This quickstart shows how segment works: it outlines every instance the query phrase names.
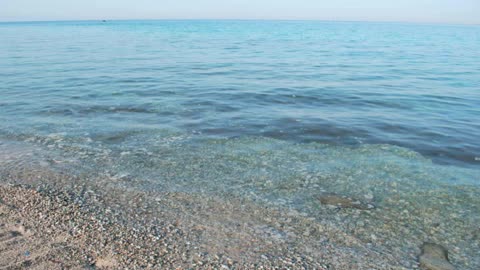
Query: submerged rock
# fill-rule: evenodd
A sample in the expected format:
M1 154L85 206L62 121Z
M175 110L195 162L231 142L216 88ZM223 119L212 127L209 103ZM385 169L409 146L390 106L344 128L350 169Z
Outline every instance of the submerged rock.
M319 200L322 204L335 206L341 208L353 208L363 210L369 210L375 208L374 204L367 203L345 196L329 193L331 194L323 194L318 197Z
M447 249L440 245L432 243L425 243L422 247L422 253L419 259L421 268L427 270L455 270L455 267L449 262Z

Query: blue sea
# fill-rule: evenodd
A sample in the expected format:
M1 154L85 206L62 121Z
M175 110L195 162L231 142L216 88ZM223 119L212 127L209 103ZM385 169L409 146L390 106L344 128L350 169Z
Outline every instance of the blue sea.
M407 206L393 203L407 201L420 219L408 222L413 229L398 237L406 239L434 239L454 250L453 259L465 269L480 267L480 261L472 255L478 246L477 230L480 217L480 26L459 25L300 21L81 21L75 22L40 22L0 23L0 144L4 181L18 181L4 176L33 165L77 175L87 175L110 179L109 184L128 189L151 191L170 191L228 197L239 196L266 205L295 210L321 220L318 202L312 199L319 193L326 192L374 200L378 209L391 209L378 216L378 222L383 224L382 216L398 217ZM409 244L396 243L389 235L392 244L385 244L385 250L409 250ZM443 231L434 235L429 234L429 224L426 219L441 224Z

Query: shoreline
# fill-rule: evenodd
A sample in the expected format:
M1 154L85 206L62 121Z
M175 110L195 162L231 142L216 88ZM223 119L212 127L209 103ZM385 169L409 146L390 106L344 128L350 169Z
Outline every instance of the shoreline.
M148 179L113 172L97 159L95 164L103 170L88 170L91 159L69 163L70 156L58 156L24 146L12 147L4 144L0 164L0 223L2 227L2 244L22 242L23 247L14 244L0 248L0 257L9 259L0 263L0 267L27 262L34 269L48 269L65 265L69 268L93 269L177 269L421 269L419 258L425 243L437 244L445 248L452 264L462 269L477 269L480 262L475 254L480 246L478 220L478 190L469 184L447 185L423 174L418 181L411 181L410 174L387 181L379 177L366 182L352 182L345 170L325 178L318 174L318 186L315 190L298 189L309 194L301 204L268 202L264 196L247 196L243 193L190 191L186 189L162 188L148 188ZM280 184L275 190L286 193L276 194L281 198L288 198L290 188L302 187L302 174ZM365 175L377 175L382 168L368 164L364 166ZM217 182L216 178L202 178Z

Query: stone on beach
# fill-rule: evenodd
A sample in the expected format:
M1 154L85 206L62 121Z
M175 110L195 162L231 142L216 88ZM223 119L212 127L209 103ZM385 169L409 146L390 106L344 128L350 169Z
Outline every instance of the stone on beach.
M323 194L317 197L322 204L335 206L341 208L351 208L363 210L367 210L375 208L374 204L367 203L345 196L330 193L328 194Z
M440 245L432 243L425 243L422 247L422 253L419 259L421 268L428 270L455 270L455 267L449 262L447 249Z

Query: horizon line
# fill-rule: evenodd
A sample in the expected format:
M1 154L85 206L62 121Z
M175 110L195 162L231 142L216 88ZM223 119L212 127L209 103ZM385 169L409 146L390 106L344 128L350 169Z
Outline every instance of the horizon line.
M297 21L302 22L300 21L323 22L346 22L369 23L394 23L417 24L447 25L480 26L480 23L442 22L415 21L375 20L339 20L317 19L304 19L282 18L284 19L277 18L273 18L267 19L263 18L153 18L133 19L128 19L57 19L49 20L45 19L35 20L1 20L0 18L0 23L31 23L54 22L75 22L116 21Z

